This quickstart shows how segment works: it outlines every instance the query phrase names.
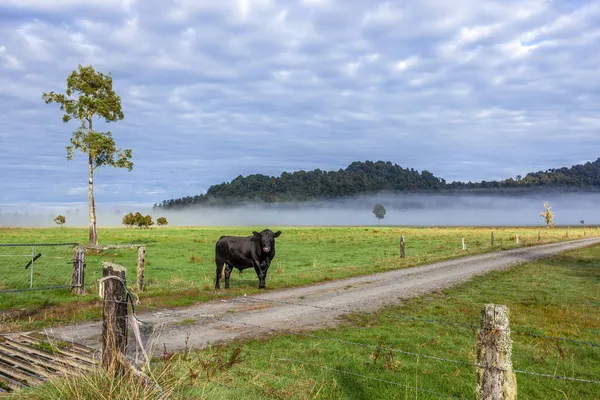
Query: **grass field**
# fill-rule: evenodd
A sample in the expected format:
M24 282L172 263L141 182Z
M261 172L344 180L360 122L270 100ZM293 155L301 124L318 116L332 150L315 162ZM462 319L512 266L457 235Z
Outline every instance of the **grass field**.
M459 286L411 300L373 315L349 315L343 327L313 332L324 339L284 334L267 339L233 343L221 348L217 347L165 356L152 363L153 373L173 399L438 399L454 396L458 398L473 398L475 370L471 367L331 341L341 340L391 348L475 363L476 330L467 328L402 320L393 316L409 315L421 318L478 325L481 307L488 302L509 306L511 330L579 339L599 343L600 326L600 245L568 252L558 256L477 277ZM514 369L595 380L600 379L600 348L512 333ZM105 399L109 392L112 399L156 398L153 394L128 380L116 381L97 375L65 383L49 384L24 393L18 398L29 399L64 398ZM517 373L519 399L598 399L600 385L565 381Z
M543 244L565 239L565 228L428 228L368 227L321 227L317 228L273 227L284 232L277 240L277 254L267 275L267 287L271 289L289 287L413 266L435 261L490 251L490 231L495 231L495 250L536 244L540 230ZM156 306L183 306L221 296L237 295L257 292L257 278L253 270L246 270L243 275L232 273L232 289L218 294L213 291L215 274L214 257L214 244L222 234L249 235L256 228L202 227L198 228L162 228L146 230L118 228L98 230L101 244L118 244L143 243L147 246L146 290L138 295L144 304ZM128 270L129 285L134 289L135 284L137 252L133 250L112 250L97 254L87 253L86 288L89 294L81 297L72 295L68 289L14 293L4 293L0 296L1 330L35 329L60 323L96 318L100 316L97 280L101 275L101 261L111 261L124 265ZM0 243L63 243L68 242L87 243L87 230L67 228L29 229L15 229L1 228ZM55 251L54 257L42 257L35 264L35 283L41 285L68 284L71 276L70 247L44 248L42 252ZM29 247L18 248L23 252L20 258L2 257L2 252L15 252L17 248L0 247L0 289L20 288L29 281L30 271L20 266L31 256ZM406 259L399 259L399 238L402 233L406 239ZM583 228L570 228L569 239L584 237ZM461 240L464 236L468 250L462 251ZM596 234L596 230L588 228L587 235ZM519 234L520 244L516 243L515 234Z

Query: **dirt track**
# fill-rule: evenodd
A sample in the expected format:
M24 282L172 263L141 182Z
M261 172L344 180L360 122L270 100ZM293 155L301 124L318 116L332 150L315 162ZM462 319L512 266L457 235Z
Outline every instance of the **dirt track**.
M600 243L600 237L510 250L474 256L417 267L289 289L269 290L261 294L227 300L217 300L176 310L163 310L144 313L138 311L138 317L148 325L141 325L143 341L156 352L162 352L164 343L168 351L183 350L189 334L189 346L193 348L203 347L213 342L229 340L236 338L264 336L278 329L309 330L334 325L341 314L354 310L371 310L431 291L455 285L475 276L572 249ZM91 322L49 329L45 332L61 338L77 341L100 349L101 322ZM130 351L134 351L134 338L130 335ZM343 309L346 311L322 309L318 307Z

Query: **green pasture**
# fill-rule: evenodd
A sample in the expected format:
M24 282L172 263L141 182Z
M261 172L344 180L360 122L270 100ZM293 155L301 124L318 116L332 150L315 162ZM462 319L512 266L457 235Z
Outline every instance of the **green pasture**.
M188 351L176 354L167 353L151 362L152 375L172 399L417 399L474 398L475 368L391 351L400 350L471 363L476 361L476 329L403 319L398 316L412 316L426 320L478 325L481 307L489 302L509 306L513 345L513 367L522 371L598 381L600 376L600 348L578 343L531 337L528 332L595 343L600 342L600 245L568 252L549 258L476 277L459 286L420 297L371 315L357 314L348 315L341 327L313 332L318 338L283 333L263 339L231 343L223 347L215 346L199 351ZM100 373L78 379L47 384L20 394L21 399L75 398L86 399L155 399L157 394L129 376L118 380ZM518 399L598 399L600 385L517 373ZM347 341L374 346L366 347L339 342Z
M283 232L276 242L277 253L267 276L267 289L271 290L403 268L446 259L491 251L490 237L493 230L495 238L495 250L506 249L537 244L540 231L542 244L566 239L566 228L469 228L337 227L269 227ZM260 227L214 227L162 228L151 229L99 228L100 245L119 244L144 244L147 250L146 289L138 294L143 304L172 307L188 305L220 296L231 296L257 292L258 280L253 270L246 270L241 276L235 270L231 279L232 290L214 291L215 268L214 261L214 244L221 235L249 235ZM86 287L88 294L84 296L71 295L69 289L60 289L0 294L0 306L3 329L36 328L53 324L78 320L96 318L100 315L97 280L101 275L102 261L116 262L127 267L129 287L135 292L137 250L122 249L97 253L89 250L86 259ZM72 249L68 247L38 248L45 255L35 262L34 283L40 287L70 284ZM87 243L87 230L75 228L24 229L16 228L0 228L0 243ZM23 269L30 257L31 247L0 247L0 289L29 288L31 271ZM399 258L399 236L404 234L406 241L406 259ZM569 239L582 238L585 234L583 228L570 228ZM18 252L24 253L17 257L1 257ZM586 235L597 234L596 230L587 228ZM465 239L467 250L462 250L461 238ZM518 233L520 244L515 242Z

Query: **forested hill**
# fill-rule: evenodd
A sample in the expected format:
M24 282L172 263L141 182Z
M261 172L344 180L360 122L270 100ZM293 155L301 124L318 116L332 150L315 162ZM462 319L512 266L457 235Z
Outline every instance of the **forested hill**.
M384 192L419 191L436 191L474 189L484 189L497 190L505 188L568 187L582 189L600 189L600 159L580 165L530 173L523 177L510 178L502 181L460 182L447 183L443 178L437 177L425 170L420 172L387 162L354 162L345 169L334 171L323 171L318 169L311 171L284 172L278 177L255 174L244 177L240 176L231 181L211 186L205 194L164 201L154 206L158 208L180 208L196 204L211 205L228 205L244 202L267 202L302 201L334 198L353 195Z

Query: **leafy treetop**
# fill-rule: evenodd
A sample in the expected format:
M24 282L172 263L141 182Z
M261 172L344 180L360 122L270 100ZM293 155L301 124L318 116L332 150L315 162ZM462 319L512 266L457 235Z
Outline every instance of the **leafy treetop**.
M111 132L98 132L93 130L93 120L95 116L102 118L108 123L123 119L124 115L121 108L121 99L114 91L112 87L112 77L96 71L92 66L85 66L79 65L77 71L73 71L67 79L67 88L65 94L60 94L53 91L43 94L42 98L47 103L58 103L64 112L62 120L66 123L73 119L80 120L80 127L74 132L70 141L71 145L67 147L67 159L71 160L77 148L88 155L94 169L105 165L120 168L127 168L130 172L134 166L131 161L132 153L131 149L117 149L116 145Z

